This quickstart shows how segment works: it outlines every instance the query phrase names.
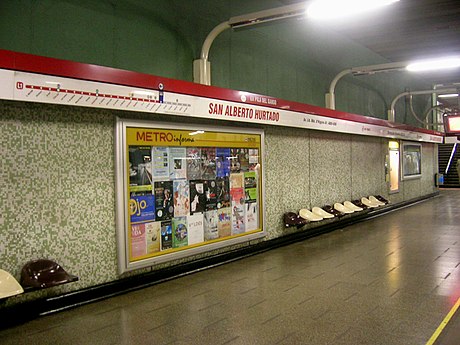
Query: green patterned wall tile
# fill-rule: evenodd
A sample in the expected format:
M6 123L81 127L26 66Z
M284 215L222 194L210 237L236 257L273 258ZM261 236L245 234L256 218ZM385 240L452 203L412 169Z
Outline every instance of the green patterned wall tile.
M0 267L9 271L19 278L20 269L28 260L41 257L55 259L68 271L80 277L79 282L48 290L25 295L15 301L28 300L91 286L118 279L115 217L114 156L114 116L180 123L186 122L201 125L216 125L215 121L167 116L10 101L0 101L0 149L1 159L0 180L2 191L0 198ZM386 140L342 134L281 127L262 127L265 131L265 219L267 240L305 229L285 228L281 219L285 212L344 200L362 194L385 192L381 164L386 148ZM432 192L430 181L437 167L435 144L423 144L424 178L401 183L401 192L390 197L394 203ZM244 243L238 245L158 265L152 269L158 269L248 245ZM218 126L246 128L245 124L222 122ZM124 275L130 276L150 270L142 269Z

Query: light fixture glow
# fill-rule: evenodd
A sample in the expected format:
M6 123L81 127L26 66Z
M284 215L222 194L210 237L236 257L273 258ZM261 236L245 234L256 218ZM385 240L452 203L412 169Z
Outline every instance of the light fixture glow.
M374 10L383 6L397 2L400 0L347 0L349 1L341 0L315 0L307 7L307 14L309 18L322 20L327 19L334 19L356 15Z
M448 58L444 58L420 61L409 64L406 68L409 71L420 72L427 71L431 71L445 69L457 68L460 67L460 57L450 57Z
M451 93L453 94L448 94L438 95L439 98L454 98L459 96L459 94L457 93Z
M205 132L201 130L199 130L189 133L190 137L191 136L199 134L203 134Z

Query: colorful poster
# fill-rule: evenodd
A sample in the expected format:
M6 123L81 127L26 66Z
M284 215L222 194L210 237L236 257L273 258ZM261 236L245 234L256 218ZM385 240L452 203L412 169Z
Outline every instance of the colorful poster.
M162 221L161 224L161 250L165 250L173 248L172 247L172 223L169 219L168 221Z
M245 172L244 175L244 188L257 188L257 175L255 171L251 171L249 172Z
M147 252L148 254L152 254L160 251L160 246L161 226L161 222L151 222L149 223L145 223L146 234L147 246Z
M249 150L245 148L232 148L230 151L230 172L233 173L249 171Z
M254 170L249 172L245 172L244 175L245 197L245 201L248 202L256 202L258 197L257 180L257 174Z
M192 215L196 213L203 213L205 210L206 203L205 184L203 180L191 180L190 183L190 214Z
M224 207L226 208L221 208L217 211L218 213L218 234L219 238L223 238L226 237L231 236L232 229L231 216L231 208L229 207Z
M219 178L228 177L230 173L230 148L217 148L216 151L216 176Z
M187 218L185 217L176 217L172 219L173 235L173 248L178 248L183 247L188 245L188 239Z
M216 176L216 148L210 147L205 147L201 148L201 178L205 180L215 180Z
M188 147L186 148L187 164L187 179L190 180L197 180L201 179L201 152L200 148L192 147Z
M258 149L249 149L249 170L252 171L258 171L260 166L259 163L259 154Z
M188 215L190 210L189 199L189 184L187 180L173 180L173 188L174 210L174 217L184 217Z
M245 230L246 232L259 229L258 228L258 204L255 202L250 202L252 203L247 203L245 206L246 209L245 214Z
M206 211L210 210L214 210L217 209L217 187L216 180L206 180L205 183L206 206Z
M213 240L218 238L218 230L217 225L218 223L217 210L212 210L210 211L206 211L204 214L204 237L205 241Z
M231 206L230 189L229 178L227 177L223 177L225 178L217 178L216 182L217 206L218 209L222 208L229 207Z
M173 181L155 181L154 184L155 208L156 220L164 220L171 219L174 214L173 191Z
M248 203L256 202L258 197L258 192L257 188L247 188L249 189L245 189L245 202Z
M230 165L230 173L239 173L241 170L241 165L239 160L240 154L240 149L235 148L231 148L230 151L230 155L229 159Z
M204 222L203 215L202 213L198 213L188 216L187 215L188 233L188 245L196 244L204 242Z
M247 148L243 148L239 150L238 159L240 163L240 171L244 172L249 171L249 151Z
M131 257L135 258L143 256L147 254L146 245L145 227L145 223L141 223L143 224L132 224L131 227Z
M245 197L245 192L243 188L237 188L235 189L231 189L230 191L232 202L237 202L242 204L245 203L246 198Z
M153 164L152 171L152 175L154 180L164 180L169 178L169 147L152 147L152 166Z
M151 186L152 180L152 172L151 151L150 147L140 146L129 146L129 186Z
M231 173L230 176L230 189L235 189L244 188L244 174L242 173Z
M140 222L153 221L155 220L155 197L149 192L145 193L132 193L129 201L129 205L130 219L131 223L136 223Z
M245 232L245 204L238 201L232 201L232 235L240 234Z
M187 166L186 155L186 148L176 147L169 147L169 178L172 179L187 179L186 170Z

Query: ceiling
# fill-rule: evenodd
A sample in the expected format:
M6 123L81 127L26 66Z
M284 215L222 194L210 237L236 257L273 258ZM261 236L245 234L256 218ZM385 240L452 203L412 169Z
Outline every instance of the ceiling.
M460 0L401 0L380 11L375 11L367 19L343 22L335 22L331 27L352 40L368 48L391 62L408 61L434 57L455 55L460 56ZM425 73L421 76L432 84L443 84L460 83L460 68L447 72ZM303 0L280 0L284 5L301 2Z

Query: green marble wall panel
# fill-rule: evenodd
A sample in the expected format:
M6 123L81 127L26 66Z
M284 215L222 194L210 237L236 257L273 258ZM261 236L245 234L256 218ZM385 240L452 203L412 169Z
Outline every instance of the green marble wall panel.
M22 102L0 101L0 152L1 158L0 183L0 266L18 278L21 267L29 260L42 257L56 259L66 270L80 277L79 282L23 296L10 303L74 290L118 279L115 219L114 154L114 116L122 117L208 125L216 125L215 121L167 116ZM267 239L275 238L296 231L303 231L315 225L309 225L305 229L285 228L281 216L288 211L297 211L301 208L309 208L374 193L384 194L385 188L382 164L387 145L384 139L299 129L267 126L263 128L265 132L264 172L265 176L265 220ZM431 180L437 165L435 145L423 144L424 175L422 179L401 182L401 193L390 196L393 202L407 200L433 191ZM245 243L155 266L157 269L211 255L249 244ZM218 126L247 127L243 124L220 122ZM146 269L127 273L134 276Z
M28 260L46 257L55 260L72 273L80 277L80 282L75 283L73 289L116 279L116 256L114 224L114 184L113 117L109 111L29 103L1 102L0 104L1 177L0 212L1 221L0 242L4 247L0 252L0 266L18 277L21 268Z

